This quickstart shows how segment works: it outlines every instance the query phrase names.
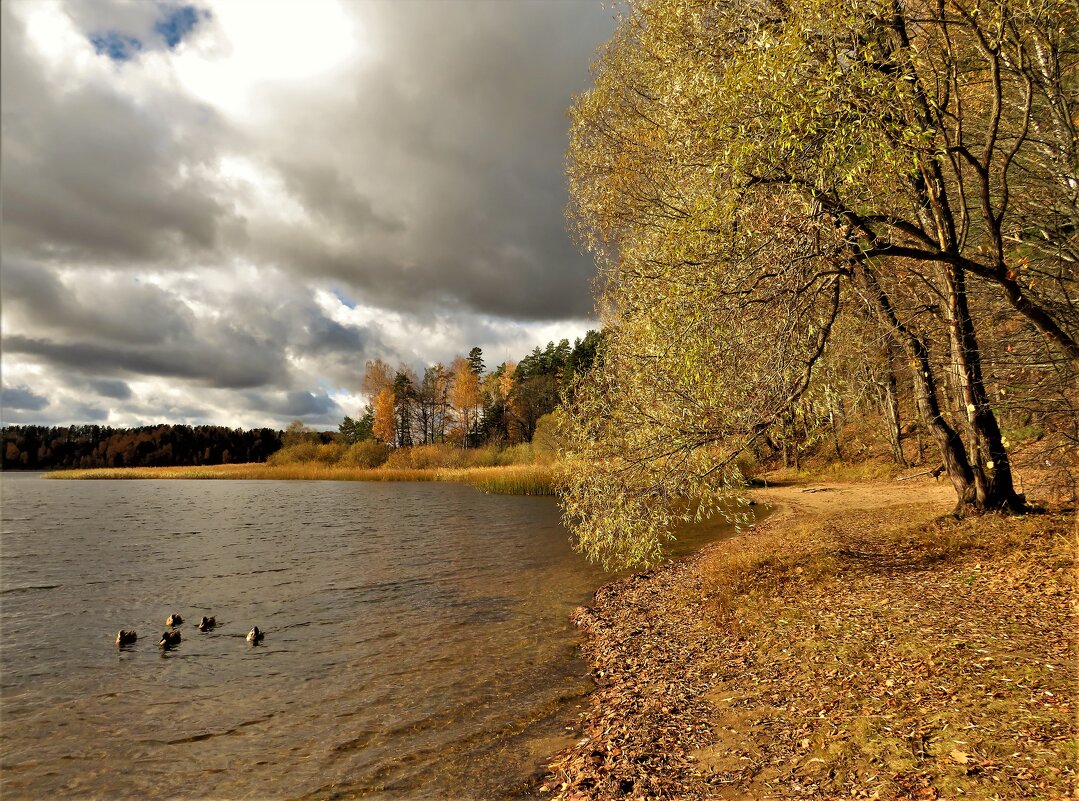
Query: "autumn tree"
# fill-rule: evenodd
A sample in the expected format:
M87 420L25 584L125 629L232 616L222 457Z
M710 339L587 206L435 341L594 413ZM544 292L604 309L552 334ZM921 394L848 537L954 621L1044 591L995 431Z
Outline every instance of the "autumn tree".
M384 388L393 387L396 372L380 359L374 359L366 361L364 374L361 385L361 391L370 398L376 398Z
M473 369L470 360L465 357L458 357L453 362L451 368L453 379L450 395L450 403L457 411L459 415L460 432L463 446L468 447L473 429L477 423L478 409L483 405L483 396L479 377Z
M392 446L396 444L397 426L397 420L395 406L395 398L392 386L384 386L376 397L374 408L374 419L372 429L373 436L387 445Z
M509 360L500 365L498 369L489 376L485 386L491 400L490 405L497 410L497 415L501 428L501 434L511 443L526 441L520 422L518 402L519 385L516 362Z
M449 372L441 362L425 369L423 378L416 391L418 413L423 442L428 443L440 442L444 440L449 419L449 392L451 377Z
M578 461L571 469L566 518L589 554L613 562L651 561L679 517L705 515L738 480L732 456L769 432L782 432L782 421L811 388L840 319L874 325L906 359L921 422L931 434L963 511L1020 508L983 358L986 330L1002 314L1038 338L1023 340L1067 385L1079 357L1075 292L1077 160L1075 129L1076 14L1065 0L986 3L884 1L842 5L822 0L717 4L702 0L634 1L595 67L595 87L574 102L569 163L573 221L600 265L603 290L599 308L607 328L602 363L574 402ZM688 512L678 503L697 498Z

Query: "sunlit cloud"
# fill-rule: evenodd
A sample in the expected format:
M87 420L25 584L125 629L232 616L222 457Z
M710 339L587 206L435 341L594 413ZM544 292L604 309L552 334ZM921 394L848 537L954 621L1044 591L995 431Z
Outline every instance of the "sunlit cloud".
M364 35L358 17L337 0L306 0L301 4L284 0L265 0L256 3L220 0L207 4L210 21L177 52L174 65L179 81L194 95L228 116L265 118L256 105L262 91L277 89L294 90L314 80L329 80L329 74L357 61L364 53Z

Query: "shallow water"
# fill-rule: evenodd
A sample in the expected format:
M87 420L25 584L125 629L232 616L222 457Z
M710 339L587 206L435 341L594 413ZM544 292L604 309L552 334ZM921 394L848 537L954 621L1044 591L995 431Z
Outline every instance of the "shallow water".
M0 677L2 798L283 798L350 796L381 798L504 798L529 775L548 735L565 723L567 703L591 688L567 616L608 578L571 551L553 499L485 495L467 486L439 483L212 481L53 481L9 472L1 478L3 528L0 543ZM165 652L156 645L172 611L184 615L181 645ZM138 643L120 648L112 643L119 628L138 629ZM694 547L722 531L718 526L696 532L682 547ZM203 615L217 615L217 629L202 634L193 625ZM244 636L256 624L267 633L264 643L252 647Z

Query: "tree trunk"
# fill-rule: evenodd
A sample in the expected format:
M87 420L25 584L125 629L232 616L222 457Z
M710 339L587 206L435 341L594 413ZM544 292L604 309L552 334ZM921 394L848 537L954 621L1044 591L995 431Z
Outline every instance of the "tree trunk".
M940 408L937 388L928 351L924 342L900 321L888 296L881 287L873 269L870 265L863 264L860 273L865 288L873 301L893 340L906 352L911 364L912 381L920 416L938 446L944 466L957 494L956 512L960 513L975 502L973 475L961 437L943 416Z
M800 461L797 420L797 412L796 407L792 404L790 408L790 446L792 453L792 459L794 470L800 470Z
M1002 443L1002 437L995 414L990 406L982 375L979 349L966 295L964 274L957 268L949 267L944 269L945 286L947 295L948 326L952 365L956 381L956 388L971 435L970 461L973 474L977 509L982 510L1001 510L1020 511L1025 507L1024 500L1015 492L1008 455Z
M828 405L828 416L836 459L843 460L838 433L838 424L836 418L836 400L829 386L826 390L826 397Z
M885 365L884 396L884 408L889 440L892 450L893 458L897 464L906 467L907 463L902 448L902 433L897 384L893 363L895 346L890 339L886 342L884 358Z

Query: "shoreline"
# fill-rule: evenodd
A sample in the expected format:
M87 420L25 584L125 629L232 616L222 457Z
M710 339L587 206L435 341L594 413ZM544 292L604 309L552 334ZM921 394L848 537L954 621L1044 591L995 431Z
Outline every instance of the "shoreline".
M287 464L248 463L200 466L101 468L43 471L42 478L53 480L249 480L419 482L444 481L467 484L488 493L527 495L554 495L554 469L551 465L533 464L453 468L363 468L313 462Z
M572 620L586 634L582 649L595 684L574 745L553 756L539 793L557 799L674 798L927 798L1069 797L1075 790L1074 758L1069 768L1067 743L1075 741L1075 627L1069 600L1074 590L1074 518L1060 514L958 521L942 520L955 503L948 488L929 480L905 483L776 485L752 490L749 497L777 508L757 526L660 567L610 582L596 591L592 606L577 608Z

